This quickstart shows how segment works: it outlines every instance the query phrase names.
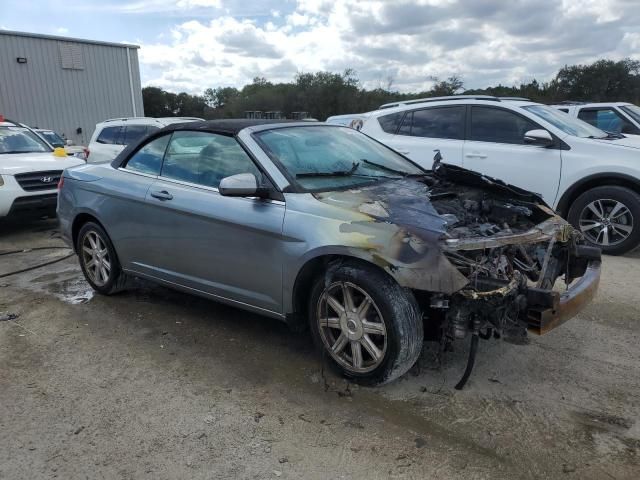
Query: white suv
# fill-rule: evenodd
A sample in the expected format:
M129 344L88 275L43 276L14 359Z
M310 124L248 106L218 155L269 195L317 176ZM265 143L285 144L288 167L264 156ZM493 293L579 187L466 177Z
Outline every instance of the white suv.
M54 149L31 129L19 123L7 120L0 116L0 219L11 216L19 218L33 214L42 215L54 215L57 202L57 185L64 169L86 163L82 159L67 155L63 148Z
M568 102L563 103L551 106L580 119L604 131L616 133L635 135L640 135L640 107L630 103L622 102L600 103Z
M640 137L627 137L605 132L554 108L522 99L481 96L455 96L400 103L369 113L361 131L389 146L426 168L431 168L435 149L440 150L445 162L465 167L537 193L581 230L590 242L602 248L605 253L620 254L628 251L640 244Z
M123 118L109 119L97 124L89 144L87 161L93 163L111 161L128 145L135 142L147 134L171 124L176 123L195 121L201 121L204 119L193 117L165 117L161 118L141 117L134 117L130 118Z

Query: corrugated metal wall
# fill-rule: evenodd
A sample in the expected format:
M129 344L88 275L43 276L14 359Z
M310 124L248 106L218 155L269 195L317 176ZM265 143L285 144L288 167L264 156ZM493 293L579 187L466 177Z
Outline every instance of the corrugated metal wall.
M96 44L53 38L31 37L0 31L0 113L6 117L35 127L50 128L81 145L87 145L97 123L108 118L138 116L144 116L137 48ZM66 58L65 66L74 68L63 68L64 55L72 55L73 62ZM26 63L18 63L17 57L26 58ZM129 55L131 73L127 64L127 50ZM131 84L134 88L132 101ZM82 133L77 133L78 128L82 129Z

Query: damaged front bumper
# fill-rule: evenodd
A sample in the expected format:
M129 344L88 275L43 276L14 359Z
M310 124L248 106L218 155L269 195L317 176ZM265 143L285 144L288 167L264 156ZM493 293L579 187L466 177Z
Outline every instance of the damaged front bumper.
M481 238L471 238L449 243L445 249L460 257L460 252L469 251L472 256L497 248L510 248L511 253L527 244L539 254L538 263L543 264L533 279L526 271L514 270L507 279L475 275L468 285L451 296L451 308L448 313L451 337L462 338L469 333L476 333L488 329L511 338L526 336L526 332L542 335L559 326L576 315L592 300L598 289L601 269L601 253L599 249L584 245L578 233L562 219L552 218L524 234L485 239ZM555 288L556 280L560 275L565 278L566 291ZM498 256L502 260L508 253Z
M601 272L601 260L593 259L588 261L584 274L567 290L563 292L551 291L542 291L538 289L529 289L528 294L527 320L529 332L542 335L559 326L579 313L594 297L598 289Z

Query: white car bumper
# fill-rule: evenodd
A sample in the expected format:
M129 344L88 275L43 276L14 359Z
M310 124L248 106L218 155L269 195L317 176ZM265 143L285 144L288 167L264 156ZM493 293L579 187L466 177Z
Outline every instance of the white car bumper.
M28 191L22 188L14 176L5 174L1 176L4 184L0 187L0 218L11 216L18 216L32 214L55 212L57 201L57 179L53 178L50 182L41 182L43 186L39 186L32 190Z

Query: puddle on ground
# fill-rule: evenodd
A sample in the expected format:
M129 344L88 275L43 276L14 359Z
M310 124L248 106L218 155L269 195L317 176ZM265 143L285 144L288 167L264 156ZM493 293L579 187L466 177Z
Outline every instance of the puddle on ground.
M53 294L57 298L69 304L80 304L89 302L93 297L95 292L87 282L82 278L76 278L54 283L48 284L46 290Z

